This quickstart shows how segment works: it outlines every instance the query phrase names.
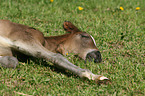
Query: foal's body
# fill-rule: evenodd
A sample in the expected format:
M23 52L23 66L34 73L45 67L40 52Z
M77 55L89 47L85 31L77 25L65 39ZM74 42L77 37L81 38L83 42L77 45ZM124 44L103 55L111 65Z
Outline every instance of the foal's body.
M71 33L66 34L62 36L58 36L57 39L55 37L44 37L43 33L38 30L34 29L34 28L19 24L10 22L11 21L5 20L0 20L0 63L5 67L17 67L12 65L18 65L18 61L17 60L13 55L13 53L21 52L22 53L26 55L44 59L53 63L59 68L62 67L60 68L66 69L81 77L83 77L87 78L91 80L104 80L109 79L105 77L100 75L96 75L91 72L91 71L84 69L80 68L77 66L71 63L65 58L62 55L58 54L57 53L57 52L62 54L64 55L69 52L72 52L79 55L81 58L85 60L86 58L90 59L88 60L95 59L97 63L101 61L101 57L100 53L94 44L93 39L92 41L91 36L84 32L82 32L75 27L74 25L69 22L65 22L64 25L64 29ZM88 46L86 47L85 43L89 44L91 47ZM83 42L84 37L87 38L91 38L89 39L85 39ZM78 41L81 37L82 39L82 41ZM77 50L81 48L83 49L79 50ZM75 43L74 41L75 39Z

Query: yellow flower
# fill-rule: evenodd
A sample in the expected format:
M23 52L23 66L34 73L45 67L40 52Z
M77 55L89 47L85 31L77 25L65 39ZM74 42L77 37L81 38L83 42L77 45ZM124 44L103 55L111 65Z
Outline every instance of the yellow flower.
M120 7L120 10L124 10L124 8L122 7Z
M50 0L50 2L53 2L55 0Z
M83 10L83 8L79 6L78 8L79 10Z
M68 54L69 53L66 53L66 57Z
M136 10L140 10L140 7L136 7Z

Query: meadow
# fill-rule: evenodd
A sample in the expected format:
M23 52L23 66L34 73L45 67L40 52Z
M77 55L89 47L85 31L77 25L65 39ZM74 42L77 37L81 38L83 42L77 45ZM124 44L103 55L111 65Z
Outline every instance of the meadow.
M68 54L68 56L65 56L69 61L82 68L90 69L93 73L103 75L107 77L111 80L111 84L105 85L97 85L94 81L84 80L71 73L64 70L59 70L51 63L39 59L37 63L32 61L27 63L19 62L19 66L15 69L8 69L0 67L0 92L1 96L62 96L123 96L145 96L145 38L145 0L54 0L52 3L48 0L0 0L0 19L5 19L10 20L13 22L22 24L30 26L40 30L45 36L58 35L64 34L65 32L63 29L62 25L65 20L70 21L76 25L80 30L87 32L93 36L96 42L96 44L102 55L102 59L103 59L101 63L96 63L90 62L84 63L84 61L77 58L72 54ZM84 8L79 10L78 7Z

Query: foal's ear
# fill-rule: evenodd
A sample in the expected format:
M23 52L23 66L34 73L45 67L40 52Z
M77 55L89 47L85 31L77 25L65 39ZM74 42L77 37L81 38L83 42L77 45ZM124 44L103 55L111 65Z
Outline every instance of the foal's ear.
M63 25L64 30L68 32L74 33L75 32L80 32L80 30L69 21L65 21Z

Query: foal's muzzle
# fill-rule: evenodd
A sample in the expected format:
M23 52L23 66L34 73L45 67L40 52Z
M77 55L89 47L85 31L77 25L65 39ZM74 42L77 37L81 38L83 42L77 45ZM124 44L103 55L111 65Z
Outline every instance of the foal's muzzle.
M96 63L98 63L102 61L101 55L100 51L91 51L93 52L89 52L86 56L86 60L93 61Z

